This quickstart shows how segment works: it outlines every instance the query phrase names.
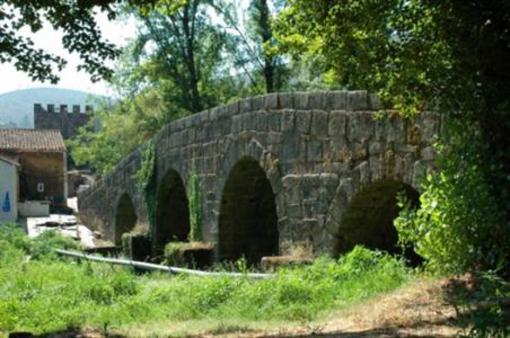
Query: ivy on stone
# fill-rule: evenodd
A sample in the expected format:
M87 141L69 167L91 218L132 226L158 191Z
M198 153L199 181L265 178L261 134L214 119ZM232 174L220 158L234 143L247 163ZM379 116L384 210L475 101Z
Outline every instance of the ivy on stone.
M198 241L202 240L201 226L202 218L202 206L201 202L202 198L201 189L201 184L200 177L197 173L195 162L193 162L191 175L189 181L189 191L188 193L189 197L190 219L190 232L188 238L190 242Z

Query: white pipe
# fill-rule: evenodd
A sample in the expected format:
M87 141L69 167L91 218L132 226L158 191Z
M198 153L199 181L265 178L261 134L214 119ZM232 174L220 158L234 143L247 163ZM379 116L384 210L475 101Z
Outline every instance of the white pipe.
M155 271L161 271L178 274L179 273L206 277L204 276L221 277L247 277L253 279L266 279L274 276L273 274L259 273L240 273L218 272L211 272L196 270L175 267L150 263L121 259L107 258L98 256L88 255L80 252L56 249L56 252L61 255L67 256L93 261L113 264L116 265L130 266L146 270Z

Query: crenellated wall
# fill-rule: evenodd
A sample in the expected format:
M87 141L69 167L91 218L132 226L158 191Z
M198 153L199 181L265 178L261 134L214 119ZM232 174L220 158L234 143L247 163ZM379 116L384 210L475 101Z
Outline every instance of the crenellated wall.
M364 91L336 91L307 93L279 93L245 99L238 102L206 111L168 124L154 138L156 144L158 192L158 222L167 224L156 227L161 231L184 226L177 218L182 216L172 208L185 202L192 167L195 166L201 180L204 240L216 244L217 258L233 258L242 254L252 255L259 247L263 254L287 254L295 244L311 246L315 253L334 253L344 239L346 230L342 225L352 200L361 191L378 182L395 182L419 190L418 181L425 172L433 168L435 155L431 146L440 130L440 118L438 114L424 112L416 120L403 120L399 118L376 118L379 105L377 97ZM135 151L121 162L113 172L79 195L80 218L85 224L104 231L107 238L118 241L120 234L116 232L115 222L120 198L125 194L129 195L135 210L138 230L148 231L147 212L142 192L138 188L133 177L140 167L141 156L139 151ZM375 224L370 236L387 236L379 233ZM275 239L277 247L264 244ZM168 179L169 172L176 178ZM349 229L355 234L358 229ZM177 188L183 183L184 189Z
M85 106L85 110L81 110L81 105L73 105L70 112L67 105L63 104L55 108L55 105L51 104L47 105L45 110L41 104L35 103L34 106L34 129L53 129L60 130L64 139L72 138L76 135L79 128L87 124L90 118L90 114L92 111L92 106Z

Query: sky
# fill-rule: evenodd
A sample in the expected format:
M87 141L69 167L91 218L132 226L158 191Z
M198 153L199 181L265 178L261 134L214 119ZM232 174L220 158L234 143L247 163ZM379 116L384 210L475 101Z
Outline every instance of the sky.
M31 35L36 46L60 56L69 62L66 67L59 75L61 79L59 83L54 86L48 83L34 82L24 73L17 71L13 65L9 64L0 64L0 94L20 89L43 87L53 87L80 90L96 94L105 95L109 96L113 94L106 81L101 81L96 83L92 83L88 74L82 71L78 72L76 68L80 62L77 54L69 54L63 47L61 41L62 36L61 32L55 30L48 24L41 30L35 34ZM134 38L136 31L136 24L133 18L120 21L109 21L104 14L97 14L96 18L103 34L105 38L119 46L124 46L130 38Z

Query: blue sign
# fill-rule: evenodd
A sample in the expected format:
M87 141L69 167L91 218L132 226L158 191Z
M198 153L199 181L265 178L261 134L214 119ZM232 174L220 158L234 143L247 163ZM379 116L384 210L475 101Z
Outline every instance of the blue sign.
M7 213L11 211L11 207L9 195L9 192L6 192L4 200L2 204L2 211L6 213Z

